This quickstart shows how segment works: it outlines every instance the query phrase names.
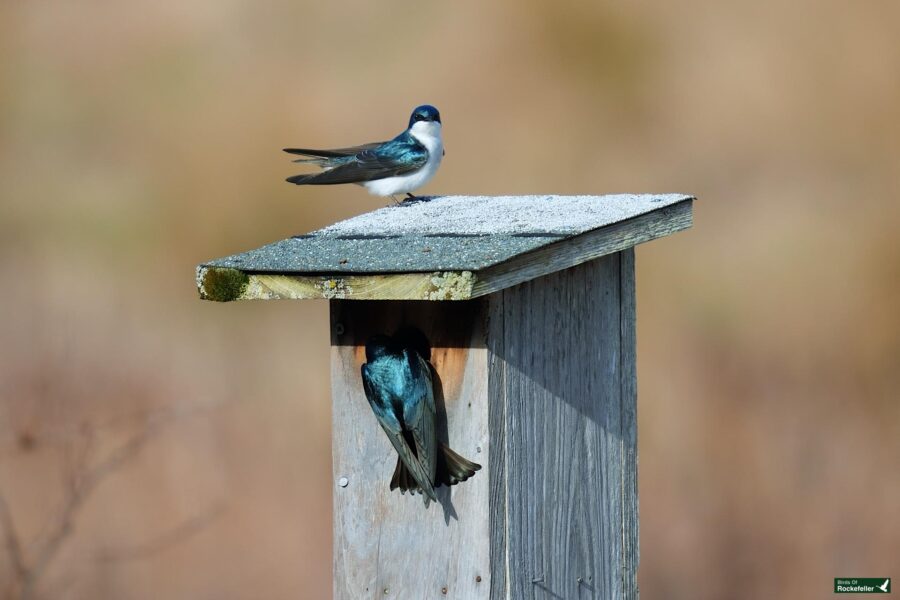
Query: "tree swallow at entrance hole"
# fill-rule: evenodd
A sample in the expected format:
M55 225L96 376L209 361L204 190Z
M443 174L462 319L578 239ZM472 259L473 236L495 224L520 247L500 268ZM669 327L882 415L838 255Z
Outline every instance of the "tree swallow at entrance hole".
M347 183L354 183L364 186L370 193L380 196L390 196L405 193L411 197L411 192L421 187L431 180L439 168L444 152L441 134L441 115L435 107L428 105L421 105L412 112L407 129L390 141L365 144L360 146L329 150L286 148L285 152L307 157L294 162L315 164L325 170L319 173L292 176L286 181L299 185L323 185Z
M481 466L464 458L437 440L435 433L435 407L432 368L422 353L429 354L427 347L423 348L414 338L401 332L393 337L375 335L366 344L366 363L362 365L361 370L365 394L378 421L398 454L398 459L390 485L391 490L399 488L402 493L423 493L425 507L437 500L434 489L441 485L451 486L471 478Z

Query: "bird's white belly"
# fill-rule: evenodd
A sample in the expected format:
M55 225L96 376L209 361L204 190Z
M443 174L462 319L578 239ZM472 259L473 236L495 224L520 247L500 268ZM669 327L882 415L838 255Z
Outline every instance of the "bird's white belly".
M434 175L438 167L429 168L430 166L427 162L425 166L415 173L366 182L363 184L370 193L380 196L386 196L409 193L425 185ZM440 161L433 161L429 160L429 162L439 163Z
M433 123L416 123L409 132L427 149L429 155L425 165L417 171L409 174L386 178L362 183L371 194L381 196L386 196L409 193L427 184L435 176L443 157L443 148L441 136L440 125ZM426 126L417 130L420 125Z

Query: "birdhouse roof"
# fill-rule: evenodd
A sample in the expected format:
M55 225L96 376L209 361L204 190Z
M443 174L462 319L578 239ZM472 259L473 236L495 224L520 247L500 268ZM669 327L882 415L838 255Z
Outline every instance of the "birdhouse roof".
M197 282L201 297L209 300L311 298L453 300L473 298L691 227L693 197L680 194L620 194L600 196L445 196L408 201L366 213L310 233L299 235L252 250L202 263L197 270Z

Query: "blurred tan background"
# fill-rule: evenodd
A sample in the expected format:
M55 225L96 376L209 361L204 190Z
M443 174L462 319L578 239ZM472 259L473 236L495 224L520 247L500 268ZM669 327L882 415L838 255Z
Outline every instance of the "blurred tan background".
M448 156L426 193L558 193L685 192L697 195L695 229L638 249L641 552L640 585L645 599L826 598L835 576L900 576L900 39L900 5L890 0L724 3L707 0L613 4L578 2L240 2L235 0L34 2L0 1L0 367L0 599L327 598L330 594L330 468L327 306L324 301L214 305L196 299L195 264L313 229L385 203L354 187L296 189L282 180L295 172L282 146L340 146L388 138L403 129L411 107L427 101L441 108Z

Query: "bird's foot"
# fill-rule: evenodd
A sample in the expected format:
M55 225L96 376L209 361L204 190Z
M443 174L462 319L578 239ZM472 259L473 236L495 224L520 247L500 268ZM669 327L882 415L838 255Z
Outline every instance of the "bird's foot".
M401 204L406 204L411 205L416 204L421 202L425 202L431 199L431 197L425 196L417 196L411 193L406 193L406 197Z

